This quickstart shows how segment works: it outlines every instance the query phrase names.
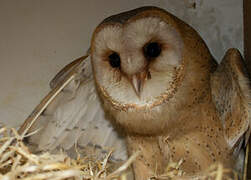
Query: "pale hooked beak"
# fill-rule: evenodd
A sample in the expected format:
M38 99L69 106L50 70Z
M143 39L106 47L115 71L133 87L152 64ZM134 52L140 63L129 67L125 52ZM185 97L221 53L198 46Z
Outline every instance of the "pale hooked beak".
M148 74L146 71L144 71L139 73L138 73L131 76L131 82L134 89L138 97L140 97L140 95L143 89L143 86L145 81L148 77L147 73Z

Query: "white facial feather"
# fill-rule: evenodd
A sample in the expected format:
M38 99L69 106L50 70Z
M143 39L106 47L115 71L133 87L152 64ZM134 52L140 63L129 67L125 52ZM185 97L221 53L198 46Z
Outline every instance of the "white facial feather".
M104 28L98 33L96 38L95 39L95 48L96 50L94 55L101 56L108 51L113 51L118 52L122 50L122 42L121 38L122 34L122 30L121 26L117 25L109 25Z
M168 24L159 18L155 17L140 18L132 22L129 22L123 25L110 25L104 26L104 28L97 32L93 42L94 49L92 53L92 58L95 76L97 82L114 100L124 104L135 104L139 106L145 106L153 104L158 98L170 88L170 84L173 80L175 67L181 64L182 56L183 43L179 34ZM136 94L130 81L130 76L131 76L140 72L147 67L151 77L144 82L142 91L140 97ZM162 48L161 53L158 57L150 62L145 56L143 50L144 46L150 42L156 42L160 43ZM120 69L113 68L109 63L108 55L114 52L120 54L121 65Z
M147 18L139 19L125 26L124 31L125 41L125 45L127 49L131 52L135 52L134 57L143 56L142 51L142 47L147 43L152 41L161 43L163 47L162 48L162 52L158 58L154 61L153 66L157 71L165 71L168 66L172 65L176 66L180 64L182 55L183 43L178 33L169 25L160 19L152 17Z

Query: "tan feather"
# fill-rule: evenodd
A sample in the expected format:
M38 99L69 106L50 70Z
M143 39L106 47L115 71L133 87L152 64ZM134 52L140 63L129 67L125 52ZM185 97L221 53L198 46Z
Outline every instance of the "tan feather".
M211 75L211 84L213 100L216 106L219 115L223 124L224 129L225 137L228 143L231 148L238 146L238 143L246 137L246 143L250 134L251 116L251 110L250 83L247 71L243 60L238 50L236 49L231 49L226 52L225 57L215 72Z

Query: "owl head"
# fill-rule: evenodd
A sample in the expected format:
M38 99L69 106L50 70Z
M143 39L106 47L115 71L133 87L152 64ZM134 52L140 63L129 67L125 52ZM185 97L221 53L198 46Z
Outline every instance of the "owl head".
M94 31L91 43L91 57L94 77L97 89L104 104L104 108L114 117L116 123L123 127L126 131L139 134L153 134L160 133L165 129L172 126L175 114L187 105L187 99L190 93L193 93L193 84L207 84L209 77L209 70L212 65L212 58L205 44L199 35L189 26L171 14L157 7L143 7L106 18Z

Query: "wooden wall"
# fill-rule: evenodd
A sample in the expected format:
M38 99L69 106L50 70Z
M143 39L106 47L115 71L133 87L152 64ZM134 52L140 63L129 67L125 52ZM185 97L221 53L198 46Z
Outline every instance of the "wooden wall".
M244 0L243 7L244 5L244 48L245 58L247 62L249 70L250 73L251 67L251 1L249 0Z
M243 0L244 19L244 53L245 59L247 63L247 65L249 69L249 73L251 74L251 1L249 0ZM249 159L247 175L248 176L247 179L251 179L251 139L250 137L249 144Z

